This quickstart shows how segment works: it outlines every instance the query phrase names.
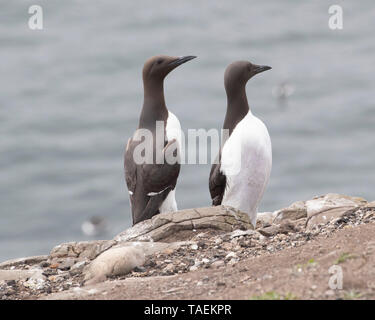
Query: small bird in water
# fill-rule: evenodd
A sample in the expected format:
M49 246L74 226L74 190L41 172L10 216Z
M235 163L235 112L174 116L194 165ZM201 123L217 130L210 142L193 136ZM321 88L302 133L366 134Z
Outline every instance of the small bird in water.
M175 189L180 169L180 165L179 161L172 163L167 158L169 153L178 157L180 153L181 143L181 127L178 118L171 112L167 109L164 96L164 79L172 70L184 63L196 58L196 56L170 57L172 56L159 55L148 59L144 65L143 70L144 100L137 130L131 139L129 139L126 147L124 163L126 183L128 188L132 213L133 225L163 212L177 211L177 206L175 198ZM153 151L151 163L140 163L136 162L134 156L137 149L141 143L146 143L146 149ZM162 122L164 126L164 139L161 145L156 143L158 137L156 121ZM138 133L145 129L152 134L152 141L141 141ZM158 154L160 158L156 159Z
M279 85L274 87L272 91L273 96L277 99L280 105L284 107L286 106L287 98L291 96L295 91L295 87L291 84L290 84L286 81L282 81Z
M246 92L246 83L255 75L272 68L268 66L259 66L246 61L236 61L229 65L225 72L224 81L227 98L227 109L223 129L228 131L229 137L225 140L217 158L211 169L209 180L209 188L213 205L225 205L233 207L248 214L251 222L255 226L257 215L257 210L270 176L272 164L272 150L270 137L267 129L263 122L253 115L249 107Z
M84 234L88 236L96 236L102 234L104 234L107 230L107 226L106 222L104 218L99 216L92 216L91 218L83 222L81 226L81 229Z

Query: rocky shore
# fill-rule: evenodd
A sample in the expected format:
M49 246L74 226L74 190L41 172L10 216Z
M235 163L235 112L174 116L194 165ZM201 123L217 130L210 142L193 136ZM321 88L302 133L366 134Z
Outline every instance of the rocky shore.
M49 255L17 259L0 263L0 299L202 299L319 299L356 298L375 299L375 238L375 202L368 202L364 199L336 194L328 194L306 201L295 202L288 207L274 212L259 213L256 227L252 225L246 215L231 208L221 206L184 210L173 213L161 214L124 231L111 240L64 243L52 249ZM328 286L329 276L328 268L332 265L341 265L344 269L344 287L340 290L333 290Z

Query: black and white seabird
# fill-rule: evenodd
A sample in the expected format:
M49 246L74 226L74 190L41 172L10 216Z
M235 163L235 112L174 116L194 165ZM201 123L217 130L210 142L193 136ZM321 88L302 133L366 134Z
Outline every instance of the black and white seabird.
M224 205L233 207L248 214L253 225L255 226L257 215L257 210L270 176L272 164L272 150L270 137L267 129L263 122L252 114L249 108L246 93L246 85L249 79L262 72L272 68L268 66L259 66L246 61L236 61L228 66L225 72L224 81L227 98L227 109L223 128L228 130L229 134L220 151L216 163L212 165L209 181L209 188L213 205Z
M150 147L153 152L153 159L152 163L137 164L134 160L134 152L138 145L143 142L136 137L138 131L129 139L126 147L124 163L126 183L128 187L133 221L133 225L144 220L149 219L153 216L159 213L177 211L177 206L175 198L175 188L180 169L180 162L171 163L166 158L167 153L172 153L179 157L181 145L181 127L178 118L168 110L165 103L163 83L166 76L174 69L182 64L197 57L194 56L172 57L171 56L159 55L148 59L144 65L143 70L144 100L137 130L138 129L148 129L152 134L153 138L152 145ZM161 145L157 145L156 141L158 140L156 126L156 121L162 121L164 124L164 140ZM159 154L163 161L156 161Z

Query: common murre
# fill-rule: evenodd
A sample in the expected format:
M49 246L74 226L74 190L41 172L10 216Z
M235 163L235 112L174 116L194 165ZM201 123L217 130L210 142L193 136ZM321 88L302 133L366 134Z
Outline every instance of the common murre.
M197 57L194 56L172 57L170 56L160 55L152 57L145 62L143 69L144 101L137 130L133 136L128 141L125 152L124 162L126 183L128 187L133 221L133 225L137 223L150 218L158 213L176 211L177 207L175 196L175 188L180 169L180 162L170 164L166 158L167 153L171 153L179 155L181 146L181 128L180 123L177 117L167 109L164 96L164 79L171 71L182 64ZM148 149L153 151L151 161L147 163L136 163L134 156L136 150L140 143L144 143L137 136L142 129L148 130L153 135L151 141L145 141L149 144ZM165 138L161 145L157 143L160 133L157 129L157 122L162 122L165 131L161 133Z
M255 65L247 61L236 61L229 65L225 72L224 81L227 98L227 110L223 127L229 131L229 137L224 142L218 156L218 161L212 165L209 180L209 188L213 205L225 205L233 207L247 213L255 228L257 210L270 176L272 164L272 150L270 137L267 129L263 122L252 114L248 104L246 93L246 84L254 75L270 69L272 67Z

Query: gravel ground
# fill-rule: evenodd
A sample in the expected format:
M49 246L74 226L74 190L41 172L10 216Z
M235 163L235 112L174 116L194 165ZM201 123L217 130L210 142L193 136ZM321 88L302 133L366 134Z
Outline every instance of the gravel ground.
M340 235L345 238L348 244L354 243L356 239L347 239L345 234L367 224L374 235L375 217L375 212L373 208L363 209L352 211L325 224L316 225L309 231L305 230L306 218L293 221L285 220L278 228L273 229L266 225L254 231L250 230L245 231L239 230L225 234L215 234L209 230L192 233L190 237L190 243L175 250L168 249L149 257L145 265L137 268L127 276L113 278L106 281L105 285L127 282L143 284L146 280L169 283L173 277L175 287L190 286L189 277L196 280L194 295L185 295L174 294L172 282L166 288L167 294L151 297L156 298L229 298L224 294L219 293L228 289L228 281L231 277L231 273L239 272L239 276L232 281L233 288L248 281L253 281L256 274L262 270L259 259L273 259L271 263L277 263L277 254L288 252L293 258L293 251L312 243L323 243L327 239ZM51 264L45 261L35 265L19 265L10 267L6 269L37 270L40 275L23 280L0 281L0 299L36 299L41 298L69 290L78 292L84 286L82 271L86 264L72 259L66 259ZM261 294L257 298L296 298L292 292L281 294L273 290L267 291L255 286ZM296 266L297 275L302 270L315 268L316 261L312 258ZM343 298L339 295L325 290L321 295L309 295L298 298ZM259 271L249 274L249 264L259 265ZM347 260L351 259L350 253L343 252L337 259ZM142 298L135 294L134 297L128 296L123 297L114 295L112 298ZM355 292L349 292L347 297L360 298ZM267 281L267 272L263 272L262 279ZM312 284L309 290L313 293L316 285ZM206 286L201 296L198 291ZM220 274L226 274L223 280ZM356 237L361 237L359 232Z

